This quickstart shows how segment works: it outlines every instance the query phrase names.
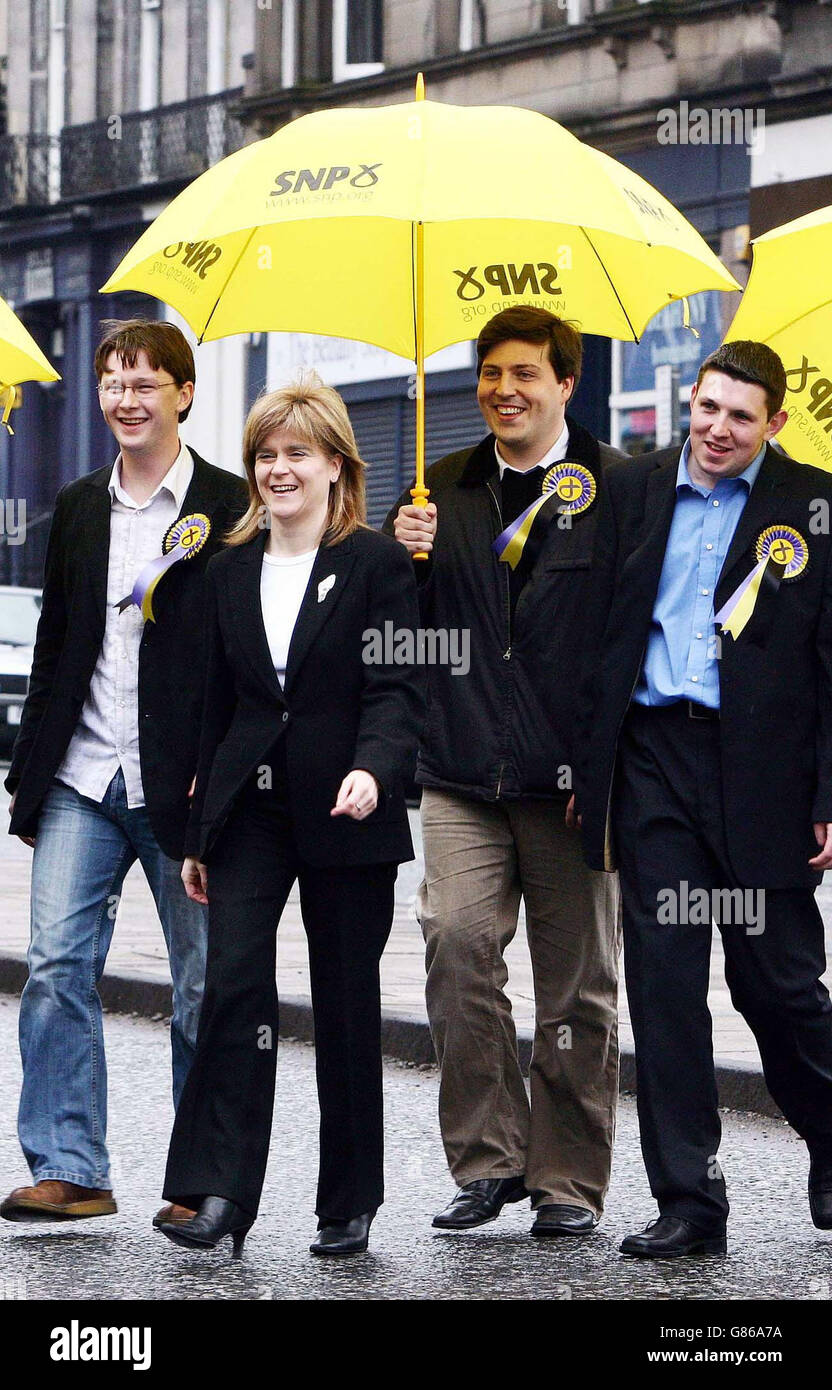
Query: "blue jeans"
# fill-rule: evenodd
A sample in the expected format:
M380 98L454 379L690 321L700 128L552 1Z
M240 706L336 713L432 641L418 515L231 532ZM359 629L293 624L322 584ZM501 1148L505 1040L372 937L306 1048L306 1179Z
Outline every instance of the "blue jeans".
M100 998L96 987L105 967L124 877L138 857L155 899L167 946L173 983L172 1052L174 1105L178 1103L194 1053L205 971L208 910L188 899L180 878L180 864L166 856L157 845L146 808L128 809L123 774L119 768L100 804L57 782L52 783L39 817L32 871L29 977L21 999L19 1029L24 1074L17 1132L35 1181L56 1179L98 1189L112 1188L106 1145L107 1081Z

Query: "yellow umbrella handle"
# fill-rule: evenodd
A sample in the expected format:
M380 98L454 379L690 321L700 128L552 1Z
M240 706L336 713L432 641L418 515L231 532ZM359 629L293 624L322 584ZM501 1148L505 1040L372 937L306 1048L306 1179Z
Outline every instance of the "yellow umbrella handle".
M15 386L0 383L0 400L5 394L5 401L2 416L0 424L4 425L10 437L14 435L14 430L9 422L9 418L12 408L16 405L17 394Z
M425 487L425 450L424 446L425 428L425 378L424 355L424 224L420 221L415 224L415 273L414 277L416 340L416 461L415 486L410 490L415 507L426 508L430 490ZM424 78L420 72L416 82L416 101L424 100ZM414 560L428 560L428 552L418 552L413 555Z

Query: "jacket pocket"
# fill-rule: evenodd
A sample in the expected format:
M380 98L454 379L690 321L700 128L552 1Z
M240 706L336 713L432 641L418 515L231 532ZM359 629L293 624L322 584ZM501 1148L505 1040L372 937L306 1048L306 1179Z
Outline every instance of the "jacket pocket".
M567 555L556 557L551 557L544 561L541 567L544 573L556 572L564 570L589 569L591 564L591 558L589 554Z

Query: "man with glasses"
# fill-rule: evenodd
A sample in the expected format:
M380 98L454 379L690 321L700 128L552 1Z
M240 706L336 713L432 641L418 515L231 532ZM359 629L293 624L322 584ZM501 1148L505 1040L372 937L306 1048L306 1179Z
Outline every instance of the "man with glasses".
M188 900L179 877L191 784L196 765L202 691L204 567L247 504L243 480L208 464L179 440L179 427L191 411L195 373L192 351L177 327L157 321L110 322L94 359L102 412L121 449L114 464L77 479L58 495L47 551L42 606L29 689L5 787L12 793L10 831L33 847L29 976L21 1001L19 1029L23 1071L18 1133L35 1185L16 1189L0 1206L0 1215L11 1221L51 1221L107 1215L116 1212L106 1143L107 1085L98 981L103 973L124 877L138 858L153 893L165 937L173 982L172 1051L174 1104L179 1099L194 1051L205 967L206 909ZM164 1209L165 1219L187 1219L192 1213Z

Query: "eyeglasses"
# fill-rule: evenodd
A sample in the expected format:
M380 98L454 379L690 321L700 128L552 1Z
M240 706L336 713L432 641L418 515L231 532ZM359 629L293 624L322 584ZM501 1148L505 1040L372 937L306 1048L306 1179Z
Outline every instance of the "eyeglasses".
M132 390L134 395L140 399L150 399L158 391L169 385L177 385L174 380L157 383L140 383L136 386L127 386L122 382L116 381L99 385L98 390L99 394L106 396L112 400L121 399L127 390Z

